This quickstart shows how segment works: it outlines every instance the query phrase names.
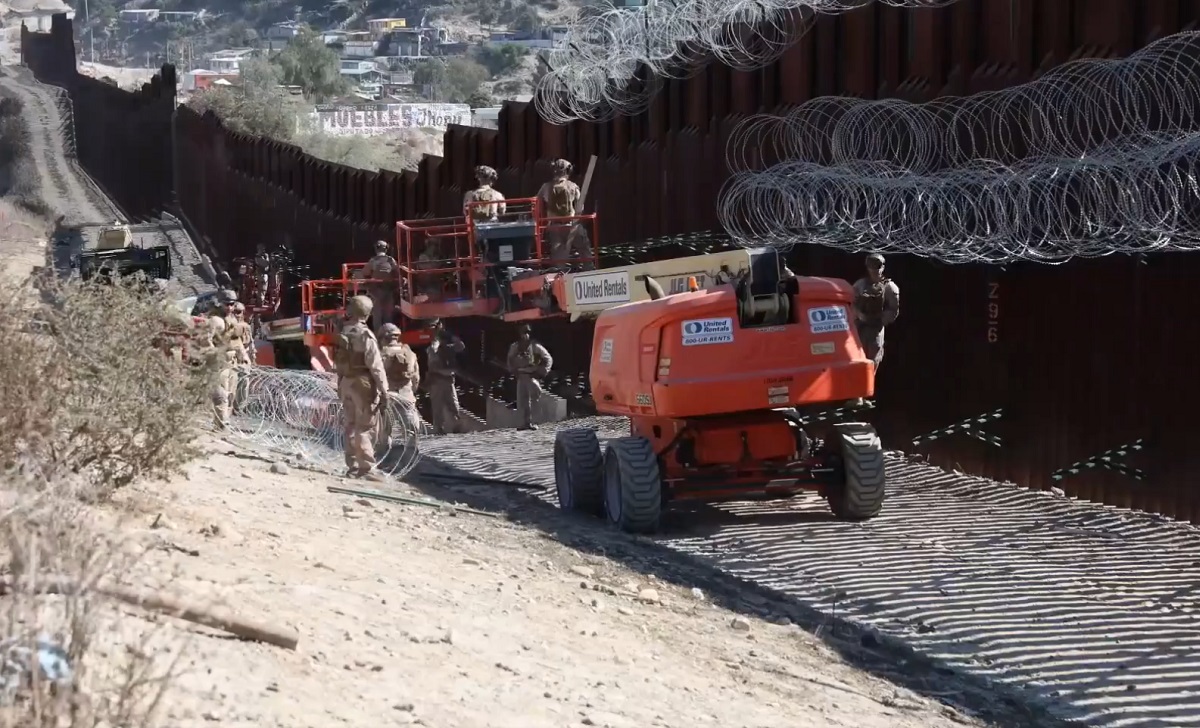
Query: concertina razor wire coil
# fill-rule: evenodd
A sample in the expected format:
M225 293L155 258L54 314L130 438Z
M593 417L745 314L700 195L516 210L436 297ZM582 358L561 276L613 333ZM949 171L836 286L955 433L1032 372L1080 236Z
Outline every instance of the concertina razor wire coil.
M306 466L333 473L346 471L343 454L344 432L342 409L335 376L324 372L256 367L238 368L237 383L227 435L232 439L241 441L256 451L271 452L293 459ZM390 395L379 413L375 452L380 472L399 479L412 470L420 460L419 433L411 424L418 422L415 405L407 405ZM406 416L405 409L411 406L411 412Z
M818 15L840 14L869 4L872 0L650 0L641 8L614 7L601 11L591 9L572 26L564 47L547 53L547 72L539 79L533 96L539 115L554 125L576 120L599 122L645 110L665 79L687 77L700 71L704 61L710 61L741 70L760 68L774 61L806 32ZM908 8L933 8L951 5L959 0L874 0L890 6Z
M850 250L909 253L950 263L1060 262L1070 258L1200 248L1200 33L1188 32L1164 38L1123 60L1079 60L1059 67L1035 81L1004 90L922 103L831 97L815 98L783 116L757 115L741 121L730 136L726 160L733 175L721 190L718 214L724 228L740 245L786 247L800 243L815 243Z

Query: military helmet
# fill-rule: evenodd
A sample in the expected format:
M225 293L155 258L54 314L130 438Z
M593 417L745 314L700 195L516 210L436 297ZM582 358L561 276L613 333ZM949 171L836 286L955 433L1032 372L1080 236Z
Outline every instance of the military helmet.
M568 161L564 159L557 159L553 161L551 166L552 172L555 176L560 176L569 175L573 169L573 165Z
M494 184L498 178L497 171L492 167L485 165L480 165L475 168L475 178L482 184Z
M245 311L245 306L240 302L235 302L232 306L233 313L238 314L243 314Z
M349 317L356 318L365 318L371 315L373 308L373 302L369 297L360 295L350 298L347 304L346 312Z
M388 243L383 240L377 240L374 244L375 252L386 252L388 248Z
M401 335L401 331L399 327L389 322L381 327L379 334L382 339L386 340L398 337Z
M875 254L871 254L867 256L866 261L867 266L876 270L882 270L885 264L885 260L883 256L877 253Z
M219 298L222 304L228 305L237 302L238 298L237 293L230 289L221 290Z

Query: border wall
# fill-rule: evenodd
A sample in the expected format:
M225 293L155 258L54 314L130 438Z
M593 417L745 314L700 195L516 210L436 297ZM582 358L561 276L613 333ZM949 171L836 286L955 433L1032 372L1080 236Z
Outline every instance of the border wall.
M313 277L337 276L341 262L367 260L373 239L392 236L397 219L456 214L476 164L489 164L500 171L499 187L510 197L532 195L546 175L549 159L562 156L581 164L593 153L599 158L589 206L599 213L602 244L623 245L657 239L678 241L633 249L637 261L681 255L688 237L717 228L715 196L727 175L723 152L729 129L745 114L781 110L821 94L918 100L1011 87L1075 57L1122 57L1159 38L1197 25L1200 0L962 0L944 9L906 10L875 4L837 17L824 17L775 64L749 73L713 65L690 79L669 82L646 113L601 124L547 125L529 104L504 103L496 130L452 126L446 133L444 157L425 157L417 171L400 174L350 169L309 157L291 145L230 133L215 118L179 108L172 127L165 111L175 70L165 66L161 80L132 95L76 75L70 24L62 17L49 35L22 34L23 55L40 80L65 86L75 99L82 162L122 203L143 211L160 204L171 189L188 220L221 259L250 254L257 242L288 244ZM873 419L889 447L928 455L935 464L1038 488L1060 487L1070 495L1200 522L1200 453L1190 447L1199 405L1200 317L1194 314L1200 255L1160 254L1139 258L1116 256L1057 265L950 266L911 257L889 256L889 270L903 290L901 318L890 330ZM550 320L536 330L564 371L585 371L591 341L589 325ZM792 269L809 274L855 278L861 274L861 257L809 246L793 254ZM499 322L472 318L459 331L484 361L502 356L511 336ZM178 185L169 185L172 159Z

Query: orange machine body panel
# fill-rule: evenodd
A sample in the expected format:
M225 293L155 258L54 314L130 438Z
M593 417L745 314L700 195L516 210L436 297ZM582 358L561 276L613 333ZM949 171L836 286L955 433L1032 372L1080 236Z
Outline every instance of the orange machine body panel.
M787 325L741 328L737 294L731 285L617 306L602 312L596 322L590 378L598 413L631 417L631 433L648 438L659 455L663 478L674 499L724 500L745 497L748 492L791 493L809 487L824 487L836 473L836 454L826 446L815 447L796 409L844 402L874 395L874 365L866 356L851 323L852 288L843 280L802 277L791 300L792 312Z
M874 395L874 365L866 356L852 326L852 288L844 280L804 277L798 279L799 292L792 297L793 323L782 326L742 329L739 324L737 298L732 286L679 294L615 307L600 313L595 328L590 376L595 406L601 414L683 419L864 398Z

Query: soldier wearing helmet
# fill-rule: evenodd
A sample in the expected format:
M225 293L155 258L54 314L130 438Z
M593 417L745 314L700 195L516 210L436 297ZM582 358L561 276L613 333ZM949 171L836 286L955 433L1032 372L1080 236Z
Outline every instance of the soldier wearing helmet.
M216 314L206 317L208 353L217 370L210 391L210 397L214 408L215 424L220 431L228 428L230 416L230 401L236 384L233 380L233 366L230 352L227 320Z
M382 479L375 469L375 438L379 422L378 412L384 403L388 387L387 377L376 338L366 323L371 316L373 305L369 297L355 295L347 303L346 320L338 337L334 358L344 421L344 446L348 477L362 477L374 480Z
M866 354L875 364L877 372L884 354L884 329L898 318L899 311L899 290L897 284L884 275L885 262L883 256L878 254L871 254L866 257L867 276L854 283L854 310L858 335Z
M256 254L254 260L255 289L254 293L255 301L260 306L265 305L266 298L270 284L270 276L272 272L272 259L264 242L256 245Z
M569 179L574 166L564 158L552 162L552 179L542 185L537 195L547 218L569 218L580 214L581 191L577 184ZM560 262L568 261L574 256L588 261L584 267L591 267L592 249L586 229L580 224L565 220L551 222L545 230L544 243L551 259Z
M553 364L553 359L547 350L539 343L532 339L530 325L522 324L518 329L518 340L510 345L507 355L507 368L516 380L517 412L521 422L519 430L536 430L536 425L532 423L534 407L540 399L543 391L539 380L547 376Z
M398 263L388 252L388 243L379 239L374 245L375 253L362 270L362 276L369 281L367 291L373 303L372 318L372 328L377 331L384 324L390 321L394 313L394 295L398 282Z
M475 177L478 185L476 189L468 191L464 196L464 215L468 216L476 223L493 221L506 212L505 196L493 188L498 178L496 170L488 166L481 165L475 168ZM478 202L495 203L484 205L471 205Z
M458 370L457 356L465 350L465 344L456 336L447 330L441 320L433 320L430 325L433 330L433 339L427 349L427 369L431 408L431 424L435 434L459 433L461 424L461 411L456 388L456 377Z
M401 419L406 431L415 434L420 430L420 422L416 407L415 393L420 383L420 369L416 353L406 344L401 341L401 329L394 324L388 323L381 328L380 338L382 345L381 353L390 389L390 398L399 405Z

